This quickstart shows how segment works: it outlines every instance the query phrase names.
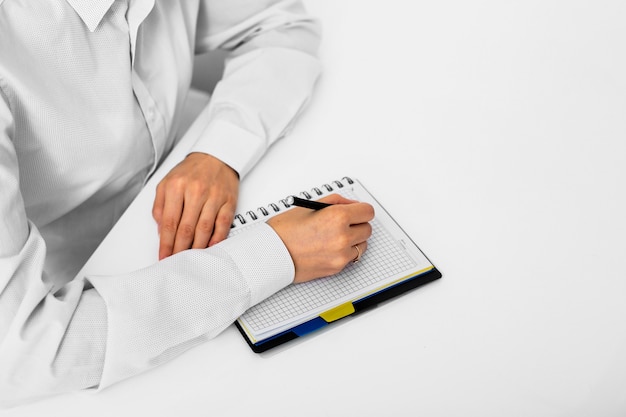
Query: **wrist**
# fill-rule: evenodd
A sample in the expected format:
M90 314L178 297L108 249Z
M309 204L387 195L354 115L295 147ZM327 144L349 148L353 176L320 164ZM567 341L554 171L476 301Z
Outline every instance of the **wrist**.
M265 223L260 223L247 229L243 232L223 241L217 245L229 254L247 281L251 292L251 305L254 305L275 293L293 282L295 273L294 265L291 257L283 242L273 229Z

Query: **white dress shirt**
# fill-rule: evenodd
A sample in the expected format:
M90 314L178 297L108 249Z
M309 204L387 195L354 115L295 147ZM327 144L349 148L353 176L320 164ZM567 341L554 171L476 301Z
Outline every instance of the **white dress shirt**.
M0 0L0 402L6 405L26 399L74 389L105 386L162 363L194 345L217 335L245 310L293 281L293 261L279 237L265 223L209 249L184 251L147 268L118 276L75 276L79 269L174 145L185 98L190 85L193 54L219 48L233 51L210 103L210 123L190 151L211 153L245 176L272 143L286 134L306 103L319 73L319 63L315 57L319 36L317 22L306 14L299 0L241 0Z

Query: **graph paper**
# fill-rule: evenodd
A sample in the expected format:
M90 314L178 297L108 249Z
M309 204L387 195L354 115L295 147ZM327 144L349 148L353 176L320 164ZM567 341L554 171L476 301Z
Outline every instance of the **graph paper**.
M431 264L413 243L407 248L407 237L365 189L348 178L312 190L309 194L303 193L306 197L316 198L331 193L338 193L349 199L369 202L376 207L376 218L370 222L372 226L372 234L368 241L368 249L358 263L350 264L339 273L332 276L298 284L292 284L248 310L240 317L239 322L255 336L274 334L303 322L342 303L350 301L386 286ZM245 218L239 215L239 223L231 231L231 235L240 233L253 224L287 209L285 202L279 202L253 212L247 212Z

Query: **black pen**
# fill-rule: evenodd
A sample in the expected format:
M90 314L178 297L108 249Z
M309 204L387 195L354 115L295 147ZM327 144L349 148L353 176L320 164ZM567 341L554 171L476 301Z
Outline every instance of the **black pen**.
M303 199L292 195L287 197L286 200L287 204L295 206L300 207L306 208L314 210L318 210L333 205L331 204L318 201Z

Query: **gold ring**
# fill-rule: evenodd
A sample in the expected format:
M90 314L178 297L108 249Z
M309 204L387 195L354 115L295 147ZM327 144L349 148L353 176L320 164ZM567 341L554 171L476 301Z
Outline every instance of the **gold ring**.
M353 248L357 250L357 255L352 261L352 263L358 263L360 260L362 253L358 245L359 244L353 246Z

